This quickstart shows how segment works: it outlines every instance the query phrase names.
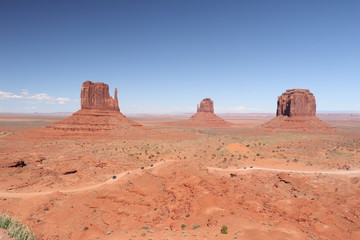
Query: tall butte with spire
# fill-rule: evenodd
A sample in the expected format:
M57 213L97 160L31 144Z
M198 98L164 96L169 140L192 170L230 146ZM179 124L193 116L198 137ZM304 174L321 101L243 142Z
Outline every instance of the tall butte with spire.
M129 119L120 112L120 110L117 95L117 91L116 87L112 98L109 93L109 87L107 84L100 82L85 81L82 85L80 97L81 97L81 109L79 110L69 117L50 126L46 127L46 132L50 134L65 136L100 136L128 136L134 134L141 134L147 131L151 131L141 125Z
M209 127L228 127L232 125L232 124L226 121L218 116L214 113L214 105L213 101L209 98L204 98L197 107L197 113L191 116L190 121L191 125Z
M329 130L334 128L316 117L316 103L315 96L307 89L288 89L282 95L278 97L277 106L277 110L276 117L262 125L263 127L271 129L286 130L298 130L302 131L315 130Z
M117 93L117 88L115 88L114 93L114 98L111 97L109 93L109 86L106 84L100 82L96 82L94 83L90 81L87 81L82 84L81 93L81 109L88 109L107 110L120 111L118 102Z

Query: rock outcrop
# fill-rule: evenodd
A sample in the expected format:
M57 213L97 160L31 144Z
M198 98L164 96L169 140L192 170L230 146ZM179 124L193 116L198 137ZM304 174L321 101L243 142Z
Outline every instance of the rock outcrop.
M278 97L277 106L277 110L276 117L262 125L263 127L271 129L282 130L314 131L324 131L329 130L334 128L322 121L316 117L316 102L315 97L309 90L305 89L289 89L280 96Z
M232 124L226 121L215 114L214 113L214 106L213 101L209 98L204 98L197 107L197 113L190 117L190 124L194 126L207 127L228 127L232 125Z
M81 93L81 109L90 109L107 110L111 110L120 111L117 96L117 89L115 88L114 94L114 98L112 98L109 94L109 87L106 83L96 82L94 83L90 81L87 81L82 84Z
M33 136L40 135L40 137L58 136L63 137L74 137L78 138L85 137L120 137L143 136L145 132L149 133L150 130L135 122L129 119L120 112L117 96L117 89L115 89L114 99L109 94L109 87L106 83L85 81L82 85L81 92L81 109L76 112L69 117L50 126L28 133Z
M306 89L290 89L278 97L277 108L277 116L281 116L281 115L290 117L297 116L316 116L316 103L314 95L310 91Z
M197 107L197 112L205 112L214 113L214 106L213 102L210 98L206 98L204 99L203 99Z

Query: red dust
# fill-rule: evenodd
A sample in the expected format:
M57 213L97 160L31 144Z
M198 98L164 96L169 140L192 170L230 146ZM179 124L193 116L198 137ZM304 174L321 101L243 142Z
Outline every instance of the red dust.
M5 133L0 139L0 197L0 211L13 215L27 225L41 239L47 240L120 239L265 239L360 239L358 220L360 187L360 142L358 130L347 131L343 130L328 133L304 132L270 132L257 128L251 129L235 125L231 128L171 128L152 125L153 130L164 134L151 138L112 137L70 138L15 138L9 126L0 129ZM222 225L229 227L227 236L220 233ZM11 167L24 160L25 166ZM256 169L261 167L275 169L271 171ZM171 135L166 132L175 132L180 135ZM328 174L336 171L340 174Z

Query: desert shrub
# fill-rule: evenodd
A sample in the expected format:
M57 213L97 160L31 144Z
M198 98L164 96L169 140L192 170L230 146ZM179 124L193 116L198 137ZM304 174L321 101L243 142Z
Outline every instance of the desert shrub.
M195 229L200 227L201 226L197 224L193 226L192 229Z
M36 240L36 238L34 234L30 232L30 231L26 226L22 224L17 220L7 215L4 215L0 214L0 228L6 229L8 231L8 235L13 238L17 240Z
M221 229L221 234L228 234L228 227L225 225L223 225Z

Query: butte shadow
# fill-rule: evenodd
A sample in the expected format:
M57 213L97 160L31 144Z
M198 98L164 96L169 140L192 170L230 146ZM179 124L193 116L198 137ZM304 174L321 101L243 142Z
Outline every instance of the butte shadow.
M306 131L321 131L319 132L334 130L334 128L329 125L316 117L316 102L315 97L309 90L305 89L289 89L280 96L278 97L277 106L277 110L276 117L260 126L266 129L279 130Z

